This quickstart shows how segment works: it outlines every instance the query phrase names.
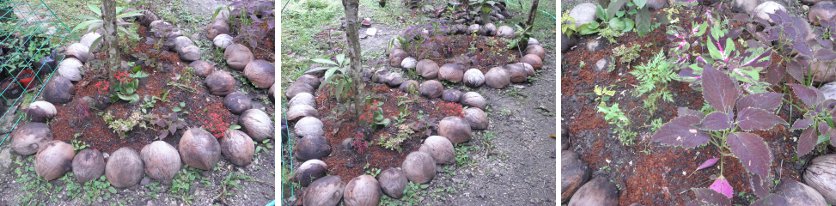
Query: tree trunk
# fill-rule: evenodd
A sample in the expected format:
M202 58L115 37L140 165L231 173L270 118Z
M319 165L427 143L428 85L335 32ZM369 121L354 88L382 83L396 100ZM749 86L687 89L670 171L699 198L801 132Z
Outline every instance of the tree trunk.
M531 27L533 26L534 21L536 17L536 13L539 2L539 0L533 0L532 5L530 10L528 19L526 23L526 26Z
M350 69L349 71L352 81L354 89L354 106L355 117L359 120L359 115L363 112L364 106L365 94L364 90L365 84L362 77L362 68L361 49L359 41L358 12L359 0L342 0L345 12L345 19L347 24L346 29L348 48L348 54L350 61Z
M112 78L111 71L118 70L121 62L118 48L118 36L116 26L117 19L116 18L116 8L114 0L102 0L102 15L104 32L102 35L102 48L107 54L106 67L104 74L108 76L108 78Z

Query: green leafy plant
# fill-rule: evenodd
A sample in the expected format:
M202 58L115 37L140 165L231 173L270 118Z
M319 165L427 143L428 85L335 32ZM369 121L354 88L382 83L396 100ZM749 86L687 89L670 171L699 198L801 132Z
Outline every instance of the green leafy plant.
M116 21L117 28L116 28L120 36L126 36L133 40L137 40L140 38L136 32L132 32L128 30L128 26L132 24L123 19L134 17L142 16L142 13L138 10L129 9L122 7L117 6L115 15L117 22ZM101 8L91 4L87 4L87 8L96 15L94 16L82 16L82 18L87 20L80 23L74 27L72 31L78 31L85 28L87 32L94 31L98 29L103 27L103 22L104 22L102 13Z
M603 114L605 119L610 125L615 126L614 131L617 135L620 142L624 145L631 145L637 135L637 132L629 130L629 126L631 125L631 121L626 115L619 107L619 103L614 103L610 106L607 106L603 101L598 105L597 110L598 112Z
M86 203L93 203L98 198L106 199L110 199L111 195L115 195L117 192L116 188L114 188L106 179L104 175L98 178L91 181L85 182L83 187L85 191L84 194L84 199Z
M662 49L650 62L634 67L633 71L629 72L639 81L639 85L635 88L634 93L635 96L640 96L648 94L643 103L644 107L652 111L656 110L658 100L661 99L667 102L673 102L673 97L667 85L672 81L678 79L678 75L674 72L674 65L666 59L665 54Z
M561 17L561 30L563 34L567 37L571 37L575 34L578 33L578 29L580 29L576 27L575 19L569 15L569 11L564 11Z
M132 68L131 74L126 71L116 72L114 75L116 82L112 88L114 90L114 94L110 97L112 101L120 100L127 101L132 104L138 102L140 99L139 95L136 92L139 86L139 79L142 78L148 77L149 75L141 70L141 67L137 65Z
M135 111L131 113L129 117L124 119L118 119L112 115L111 110L106 112L99 112L99 114L110 129L114 131L118 135L122 138L126 138L128 133L138 126L147 129L148 127L148 120L152 115L143 114L139 111Z
M172 181L169 193L180 198L183 201L187 203L191 203L193 198L190 192L193 185L196 181L200 174L198 170L194 168L186 167L177 173Z
M403 142L410 138L410 137L414 132L408 125L404 124L400 124L398 127L398 133L393 137L389 134L381 135L377 143L377 145L390 150L394 150L400 152L402 151L402 146Z
M265 151L272 151L273 147L273 145L270 139L266 139L262 141L261 144L256 145L256 153L259 153Z
M14 170L16 176L15 181L22 184L21 192L22 190L23 192L19 197L18 203L31 205L46 204L38 198L52 193L54 186L44 179L37 176L34 167L34 156L30 156L26 158L19 158L15 160L15 165L17 165ZM48 199L44 200L48 202Z
M596 9L596 16L602 23L594 21L580 26L578 30L581 35L597 34L607 39L612 43L616 43L615 38L621 36L625 33L635 30L640 36L644 36L660 25L659 23L652 23L649 8L645 6L647 0L611 0L606 9L599 4ZM625 11L620 9L625 7Z
M613 56L618 58L620 63L625 64L629 64L640 57L640 54L642 50L642 45L640 44L635 44L629 47L625 45L621 45L617 47L612 49L612 52Z
M320 85L320 89L321 88L326 85L330 85L332 89L328 92L333 96L339 101L342 101L349 97L351 92L353 83L350 77L348 72L350 60L346 58L344 54L338 54L335 58L336 62L329 59L320 59L322 58L313 59L312 61L328 66L324 76L323 84Z
M391 119L384 117L384 112L382 106L383 106L383 102L377 102L376 106L378 107L374 110L374 123L376 127L386 127L391 123Z
M371 167L369 163L366 163L363 168L365 174L375 177L381 173L381 169L373 167Z

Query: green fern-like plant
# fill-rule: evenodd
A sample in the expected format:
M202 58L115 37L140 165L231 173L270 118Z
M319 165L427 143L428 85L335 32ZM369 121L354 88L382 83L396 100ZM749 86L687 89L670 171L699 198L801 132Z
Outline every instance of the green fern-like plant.
M662 50L650 61L642 65L637 66L629 73L637 78L639 82L633 93L636 97L648 94L643 103L644 107L652 111L656 109L657 103L659 99L669 102L673 102L673 95L667 87L668 83L678 78L678 77L674 70L674 64L666 59L664 52L664 50Z
M142 16L142 13L138 10L127 9L123 7L116 7L116 14L115 14L117 21L117 30L120 36L126 36L133 40L139 40L139 36L134 32L128 31L128 26L132 24L123 20L126 18ZM73 28L72 32L78 31L84 29L88 32L96 30L103 27L103 17L102 12L100 8L94 5L88 5L87 8L96 15L94 16L82 16L82 18L86 20L78 24Z

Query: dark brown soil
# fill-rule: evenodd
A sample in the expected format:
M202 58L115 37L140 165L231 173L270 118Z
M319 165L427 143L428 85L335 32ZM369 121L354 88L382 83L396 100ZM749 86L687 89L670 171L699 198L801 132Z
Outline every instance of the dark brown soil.
M670 103L660 103L657 111L648 111L642 107L643 97L634 97L630 93L638 83L632 75L627 74L629 66L618 63L614 72L596 72L593 68L596 61L611 55L611 50L621 44L628 46L635 44L652 44L652 47L645 47L640 56L633 64L637 65L646 62L662 49L667 49L668 42L665 37L666 28L662 26L647 36L639 37L634 31L618 39L618 44L609 44L598 52L588 52L584 43L595 37L580 38L578 47L564 53L562 67L562 116L566 123L571 141L570 149L579 153L583 161L589 165L595 176L607 176L620 187L619 205L629 205L633 203L639 203L643 205L683 205L692 199L691 188L708 187L721 171L716 167L694 172L697 166L707 159L720 156L713 145L691 150L664 146L650 142L650 119L661 118L665 123L676 116L677 107L701 108L704 102L700 92L689 87L686 83L674 82L668 86L674 95L674 101ZM795 160L795 144L791 138L798 135L790 132L783 125L768 131L755 133L762 136L772 150L773 160L770 172L775 175L774 179L789 178L798 179L805 161ZM602 116L598 114L593 89L595 85L602 86L611 86L617 93L609 104L616 101L632 122L630 129L639 133L634 145L624 146L619 142ZM723 174L731 183L735 191L753 195L749 182L750 176L735 157L724 157L725 164ZM778 113L784 118L799 117L798 111L791 115L788 106L784 105ZM751 200L742 198L735 194L734 203L749 205ZM683 19L682 25L691 25L690 19ZM776 86L771 89L781 92L782 87ZM581 60L586 66L579 68ZM694 10L700 11L706 8L700 7Z
M84 142L92 148L98 149L104 152L112 152L123 147L129 147L139 151L145 145L156 140L159 132L168 128L159 128L149 124L147 129L137 126L123 138L113 132L102 118L101 113L111 111L116 119L125 119L135 111L139 111L142 100L134 104L123 101L114 102L102 110L98 110L89 107L83 103L82 98L88 96L95 99L102 98L108 98L109 92L101 90L101 84L107 84L107 77L100 75L87 75L75 85L76 92L71 102L63 105L55 105L59 112L49 125L54 134L55 139L69 142L75 138ZM188 113L179 114L187 123L189 127L202 127L220 139L223 132L232 124L237 124L237 116L230 113L222 104L223 98L209 94L204 86L200 77L194 76L188 84L195 92L167 85L178 74L186 73L187 63L181 62L177 54L169 51L156 52L152 45L140 43L134 48L134 52L143 53L163 64L170 65L172 71L164 71L160 68L143 65L142 70L151 75L141 79L137 94L141 97L146 95L160 97L168 90L168 102L158 101L148 113L162 116L171 112L180 102L185 102L186 108L182 109ZM175 134L168 137L165 141L175 146L185 129L181 129ZM123 60L130 61L137 61L131 55L123 55ZM100 60L104 58L104 53L100 53L96 55ZM140 34L144 33L145 28L141 26Z
M319 114L328 115L322 119L324 124L325 136L331 146L332 153L323 159L329 167L328 175L338 175L346 182L354 177L364 174L366 169L376 168L383 170L392 167L400 167L403 160L410 152L418 150L423 139L429 135L430 128L412 134L401 146L401 151L387 149L375 144L383 135L390 135L394 137L398 132L395 120L400 113L398 105L399 97L407 97L411 103L406 103L411 114L405 118L404 124L424 125L419 127L435 127L438 121L448 116L462 116L462 106L457 103L445 102L439 99L428 100L424 97L404 93L396 88L392 89L382 84L366 85L367 90L372 92L373 104L368 104L359 119L353 117L352 112L346 112L345 105L331 98L327 89L320 90L317 94L317 102ZM387 127L376 130L370 127L376 108L377 102L383 102L383 114L393 122ZM346 148L342 146L342 141L348 138L365 138L369 140L367 149L361 153L355 149ZM420 111L424 115L419 115ZM367 138L366 133L370 134Z
M403 46L404 50L412 56L419 60L424 59L430 59L436 62L440 66L446 63L461 63L481 70L486 73L490 68L516 62L520 57L520 53L516 49L512 50L507 50L506 39L494 36L450 35L434 35L423 41L413 41L409 44Z

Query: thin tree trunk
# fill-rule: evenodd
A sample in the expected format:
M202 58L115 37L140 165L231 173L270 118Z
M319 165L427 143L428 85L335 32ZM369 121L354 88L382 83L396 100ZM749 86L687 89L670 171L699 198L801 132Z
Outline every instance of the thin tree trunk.
M539 0L533 0L532 5L530 10L528 19L526 23L526 26L530 27L533 26L534 21L536 17L536 13L539 2Z
M359 0L342 0L345 12L345 19L347 24L346 31L348 47L348 54L350 61L350 76L352 80L355 92L354 97L355 117L359 120L359 115L363 112L364 106L365 94L364 90L365 84L362 77L362 68L361 49L359 41L358 12Z
M106 68L105 74L110 78L112 78L111 71L117 70L119 68L121 60L119 53L118 46L118 36L116 28L116 8L114 0L102 0L102 12L103 26L104 32L102 35L102 45L104 49L107 53Z

